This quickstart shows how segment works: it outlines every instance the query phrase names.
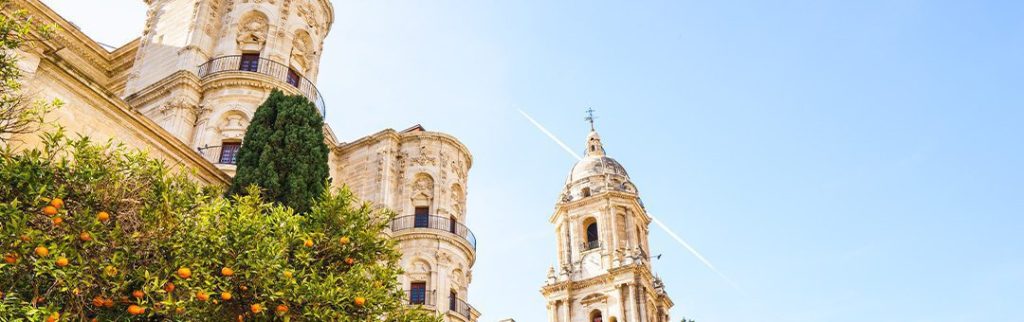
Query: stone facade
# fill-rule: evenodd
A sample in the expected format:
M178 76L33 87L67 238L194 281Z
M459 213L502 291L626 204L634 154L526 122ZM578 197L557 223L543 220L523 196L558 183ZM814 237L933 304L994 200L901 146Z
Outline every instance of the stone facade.
M71 132L102 140L110 139L146 151L188 172L200 182L225 186L234 172L233 157L227 147L241 145L249 119L273 89L307 97L325 114L325 103L315 85L324 40L334 20L333 8L329 0L144 0L149 9L142 37L110 52L38 0L14 0L12 9L26 9L39 22L56 24L61 28L54 39L32 43L19 51L27 91L46 99L59 98L67 104L46 117ZM400 132L390 129L347 143L339 143L328 126L324 128L326 143L330 146L329 165L334 188L348 186L358 198L392 210L400 215L384 233L397 240L406 274L399 279L407 289L409 304L439 313L448 321L477 321L480 313L466 302L475 258L475 238L466 225L467 176L473 160L467 148L453 136L429 131L418 125ZM39 144L34 134L12 138L16 148Z
M474 234L466 227L466 199L467 175L473 160L466 147L453 137L442 133L428 132L418 125L400 132L386 130L350 143L340 145L335 151L339 166L331 169L336 184L345 184L356 194L375 204L396 211L398 216L392 224L390 233L398 242L403 254L401 262L407 273L399 279L409 292L410 304L420 304L443 314L447 321L476 321L480 313L467 303L469 284L472 278L472 267L476 259Z
M669 322L670 318L668 313L673 304L666 293L662 282L652 274L648 241L650 218L647 214L636 189L624 168L615 160L607 156L597 132L592 130L588 137L586 156L573 167L550 221L556 226L558 265L549 269L547 281L541 292L547 300L548 322Z

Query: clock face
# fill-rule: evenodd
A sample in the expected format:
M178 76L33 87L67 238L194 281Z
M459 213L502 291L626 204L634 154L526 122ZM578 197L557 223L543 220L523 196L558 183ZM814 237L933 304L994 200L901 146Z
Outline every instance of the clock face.
M583 274L585 277L589 277L597 275L602 273L601 257L599 253L594 252L585 256L582 262L583 270Z

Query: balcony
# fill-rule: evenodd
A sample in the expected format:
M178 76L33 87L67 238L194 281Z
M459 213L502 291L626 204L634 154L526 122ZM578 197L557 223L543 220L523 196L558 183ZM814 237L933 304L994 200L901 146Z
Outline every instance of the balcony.
M404 303L409 306L418 307L418 306L431 307L436 307L436 291L416 290L406 290L405 292Z
M412 229L428 229L446 232L455 235L468 242L474 251L476 250L476 239L472 232L464 225L445 217L424 215L410 215L394 218L391 223L391 228L392 232L397 232Z
M315 104L321 115L325 117L325 105L321 94L310 80L300 75L293 69L282 63L252 55L234 55L214 58L199 66L198 77L203 78L221 73L232 72L255 73L265 75L292 86L305 97Z
M476 309L463 300L454 297L450 297L450 306L449 310L454 312L459 315L463 317L468 321L473 321L473 312L476 312Z

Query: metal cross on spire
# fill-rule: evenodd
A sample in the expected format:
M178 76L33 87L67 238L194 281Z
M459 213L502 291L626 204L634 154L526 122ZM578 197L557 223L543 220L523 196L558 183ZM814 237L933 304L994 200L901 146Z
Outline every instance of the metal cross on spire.
M585 117L585 120L589 122L591 127L592 132L593 131L595 130L594 123L595 118L593 114L594 114L595 110L591 108L587 108L589 109L585 111L587 113L587 117Z

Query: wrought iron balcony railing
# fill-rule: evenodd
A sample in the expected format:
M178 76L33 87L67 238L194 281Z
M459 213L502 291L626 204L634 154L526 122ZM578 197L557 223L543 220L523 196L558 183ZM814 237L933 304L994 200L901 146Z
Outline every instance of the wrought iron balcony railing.
M472 313L475 309L465 301L454 297L450 297L450 306L449 310L453 311L469 320L473 319L472 318Z
M325 116L325 104L322 96L313 83L308 79L298 74L295 70L284 64L269 59L246 55L219 56L199 66L198 75L201 78L224 72L251 72L266 75L295 87L301 94L314 103L316 107L320 112L322 116Z
M460 237L468 242L472 247L476 251L476 238L469 228L462 224L445 217L425 215L409 215L395 218L391 223L391 228L392 232L396 232L411 229L430 229L444 231Z
M406 305L413 306L417 306L436 307L436 291L418 290L406 290L404 300Z

